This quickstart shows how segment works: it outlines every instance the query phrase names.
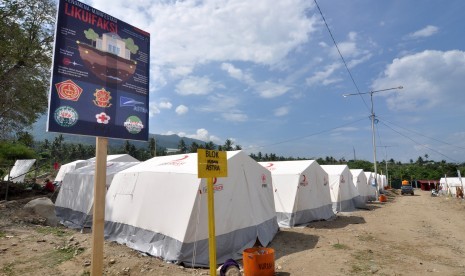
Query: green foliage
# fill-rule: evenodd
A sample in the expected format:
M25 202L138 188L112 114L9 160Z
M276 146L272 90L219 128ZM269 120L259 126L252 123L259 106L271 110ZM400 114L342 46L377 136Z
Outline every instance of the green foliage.
M179 141L178 148L181 154L182 153L187 153L188 148L187 147L186 143L185 143L184 139L182 139Z
M34 0L28 1L6 0L1 3L0 16L0 89L2 96L0 100L0 138L11 138L12 134L34 123L40 115L44 113L47 107L49 81L54 32L55 13L56 8L55 1L49 0Z
M151 157L157 156L156 155L156 144L155 137L154 139L153 137L149 139L149 145L148 145Z
M3 266L1 271L7 275L14 275L14 264L12 263L8 263Z
M99 36L92 28L88 28L90 29L84 31L85 37L90 40L95 41L99 38Z
M347 164L350 169L362 169L367 172L370 171L374 171L374 168L373 163L363 160L350 160Z
M333 243L333 248L340 250L345 250L350 248L346 245L338 243L334 244Z
M132 54L136 54L138 52L139 48L134 42L132 38L128 38L124 40L126 47Z
M36 228L36 231L41 234L46 235L51 234L57 237L63 237L68 236L71 234L64 230L56 227L39 227L41 228Z
M22 144L28 147L32 147L34 144L34 137L29 132L25 131L20 131L16 134L17 138L17 141Z
M84 248L77 248L73 246L67 246L63 247L58 248L46 255L46 257L48 261L47 263L49 267L53 267L57 266L62 263L71 259L75 256L80 254L84 252Z
M5 142L0 142L0 164L7 165L13 165L16 159L34 159L36 155L33 149L30 148L22 144L17 143Z

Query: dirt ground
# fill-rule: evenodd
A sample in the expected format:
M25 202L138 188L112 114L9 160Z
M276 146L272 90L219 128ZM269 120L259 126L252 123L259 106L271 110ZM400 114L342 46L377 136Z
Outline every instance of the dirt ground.
M314 222L305 227L281 230L269 246L275 249L275 261L276 275L425 275L465 275L465 201L461 199L441 197L431 197L429 192L417 190L415 196L401 196L397 190L388 191L388 203L370 203L366 210L338 214L334 220ZM89 275L91 255L91 234L60 227L47 227L36 224L41 222L21 213L21 207L31 199L24 199L15 201L0 202L0 275ZM209 270L187 268L167 263L152 257L145 256L122 245L106 242L104 249L104 275L209 275Z

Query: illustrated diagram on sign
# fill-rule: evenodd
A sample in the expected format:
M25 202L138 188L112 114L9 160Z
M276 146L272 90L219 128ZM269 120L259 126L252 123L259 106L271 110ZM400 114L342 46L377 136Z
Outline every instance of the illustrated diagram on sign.
M87 68L97 77L103 81L113 83L120 83L129 79L134 73L136 68L137 62L131 59L131 54L136 54L139 49L132 38L122 39L117 33L104 33L101 37L91 28L84 31L85 37L90 41L90 45L81 41L77 41L80 56Z

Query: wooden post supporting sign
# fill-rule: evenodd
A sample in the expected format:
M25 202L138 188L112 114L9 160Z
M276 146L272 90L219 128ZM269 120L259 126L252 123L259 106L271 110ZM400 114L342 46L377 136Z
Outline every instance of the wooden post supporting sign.
M102 275L103 269L103 259L104 237L104 228L105 206L106 182L106 174L107 152L108 138L96 137L96 161L95 165L94 188L93 222L92 227L92 250L91 273L92 276Z

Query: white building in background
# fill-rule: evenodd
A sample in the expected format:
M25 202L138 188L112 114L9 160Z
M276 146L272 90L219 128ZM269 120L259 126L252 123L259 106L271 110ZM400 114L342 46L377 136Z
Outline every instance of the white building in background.
M126 47L126 45L124 41L118 34L114 33L106 33L102 35L102 38L98 38L96 41L96 48L99 50L110 53L114 54L122 58L130 60L130 52Z

